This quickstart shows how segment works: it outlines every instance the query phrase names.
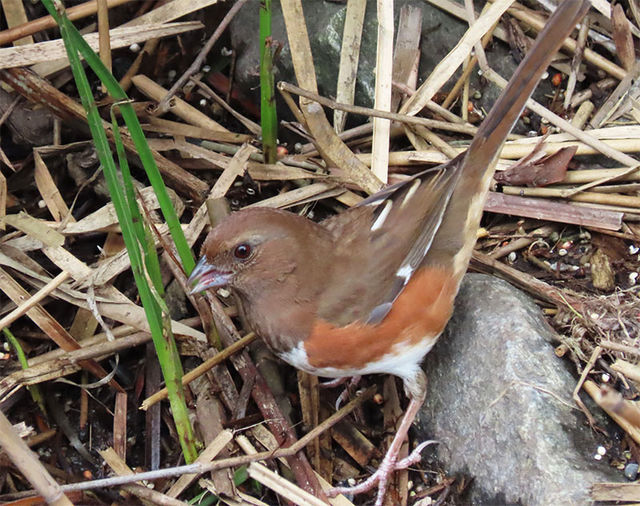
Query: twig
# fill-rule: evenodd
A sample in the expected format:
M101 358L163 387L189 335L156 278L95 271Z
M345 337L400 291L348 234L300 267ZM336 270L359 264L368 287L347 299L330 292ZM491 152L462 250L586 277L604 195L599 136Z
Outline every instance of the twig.
M290 446L274 451L267 451L254 454L224 459L205 464L197 463L135 474L130 476L119 476L60 486L63 492L103 488L132 483L144 480L151 481L191 473L201 474L210 471L243 465L262 460L270 460L294 455L299 452L314 439L330 428L361 404L372 397L375 392L375 385L363 392L337 412ZM19 496L24 497L34 495L34 491L27 491Z
M595 429L597 428L595 420L588 409L580 398L579 396L579 392L583 386L589 373L593 367L596 361L600 356L602 349L599 345L594 350L582 373L578 382L573 392L573 398L575 402L580 408L587 418L591 427Z
M54 19L50 16L45 16L0 32L0 46L4 46L20 38L37 33L43 30L56 27L57 25ZM93 15L97 12L97 0L93 0L66 9L67 16L72 21ZM127 3L133 0L108 0L107 2L109 9Z
M600 347L615 351L619 351L631 354L635 356L640 356L640 351L637 347L626 345L619 343L607 340L600 341Z
M70 274L66 271L62 271L41 289L0 320L0 329L8 326L13 322L24 314L57 288L61 284L69 278Z
M584 17L578 33L576 44L576 48L571 65L571 72L568 79L565 93L564 106L565 110L569 109L576 83L578 74L582 60L583 53L586 46L590 23L590 19L588 15Z
M637 165L638 161L632 157L612 148L602 141L590 135L575 127L570 123L533 100L529 99L526 105L529 109L573 136L577 139L592 147L601 153L628 166L633 166ZM502 88L506 87L507 81L494 71L490 69L485 72L484 76Z
M229 24L238 11L243 7L247 0L237 0L229 10L191 65L175 83L160 101L157 106L157 110L159 114L165 114L168 110L168 104L171 99L176 93L188 80L191 76L198 72L205 60L208 54Z
M303 89L289 83L280 81L278 85L279 90L298 95L307 98L327 107L343 110L349 113L367 116L378 117L409 124L420 125L430 128L438 129L471 135L475 135L477 128L467 124L457 124L436 120L395 113L359 106L338 103L332 100L309 91Z
M0 412L0 444L15 466L18 467L23 474L34 487L39 495L43 497L48 504L55 506L72 506L72 502L66 497L60 487L51 476L38 459L36 455L16 433L13 427L4 414Z
M191 382L205 373L215 366L224 361L232 355L246 346L256 339L255 333L251 332L245 336L195 368L184 374L182 378L182 384L186 386ZM146 410L158 402L166 398L168 394L167 388L162 389L143 401L139 409Z

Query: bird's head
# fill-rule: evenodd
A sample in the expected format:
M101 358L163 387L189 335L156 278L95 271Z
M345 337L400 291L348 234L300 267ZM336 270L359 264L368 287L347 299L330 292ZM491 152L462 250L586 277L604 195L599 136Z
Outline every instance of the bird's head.
M224 219L208 235L203 245L202 256L189 278L189 284L192 288L191 293L196 293L211 288L227 286L244 295L252 295L268 287L273 287L285 281L289 275L296 270L299 261L307 255L310 243L316 233L322 233L323 229L309 220L289 212L265 208L253 208L234 213Z

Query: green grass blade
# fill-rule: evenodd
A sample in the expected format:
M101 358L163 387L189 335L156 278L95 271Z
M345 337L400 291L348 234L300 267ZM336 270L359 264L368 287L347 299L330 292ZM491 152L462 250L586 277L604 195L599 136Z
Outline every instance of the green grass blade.
M261 99L261 124L264 162L271 165L277 161L277 118L274 85L273 54L271 31L271 0L261 0L259 14L260 48L260 77Z
M67 36L69 40L79 52L99 79L105 86L108 92L115 100L120 102L121 113L138 153L140 159L159 201L160 207L173 239L178 254L188 275L196 264L183 232L178 218L152 154L134 109L130 104L128 97L115 78L73 25L69 22L67 29ZM60 27L62 16L54 8L52 0L41 0Z
M87 119L97 153L103 167L105 176L120 225L124 241L130 258L132 271L147 318L153 340L169 393L169 398L181 445L186 461L191 463L197 456L196 445L187 410L181 381L182 367L176 345L171 332L170 322L167 311L156 290L152 289L149 285L140 247L141 243L146 243L144 236L140 242L134 224L132 212L124 192L101 118L77 50L74 44L76 40L71 34L77 32L65 15L61 15L53 10L52 0L42 0L45 5L58 22L65 45L70 64L82 103L87 113Z
M9 344L14 348L19 362L23 370L29 369L27 357L26 356L18 340L9 329L5 327L2 330ZM32 385L28 385L27 388L33 400L38 406L42 414L47 415L44 399L40 390L37 384Z

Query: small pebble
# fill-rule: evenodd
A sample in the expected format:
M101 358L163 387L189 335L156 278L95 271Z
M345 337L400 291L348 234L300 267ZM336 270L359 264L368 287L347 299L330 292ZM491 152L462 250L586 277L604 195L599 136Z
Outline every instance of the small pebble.
M627 464L624 470L624 474L627 479L631 481L635 481L637 479L639 471L639 467L638 463L630 463L628 464Z
M546 71L545 71L542 76L541 79L544 80L548 78L549 77L549 73Z
M38 206L41 210L42 209L46 207L46 204L44 200L39 200L38 202Z
M209 73L211 70L211 66L207 65L206 65L202 67L202 71L205 73Z
M558 255L561 256L566 256L568 252L567 249L563 248L560 248L558 251Z
M229 290L222 288L221 288L217 290L218 295L219 295L224 298L228 298L230 295L230 294Z
M353 478L349 478L347 481L348 485L352 487L356 485L356 480Z
M129 46L129 50L134 53L138 53L140 50L141 49L139 44L138 43L134 43Z
M601 379L604 383L608 383L610 380L611 379L609 374L607 373L603 373L601 377Z
M594 459L598 461L602 460L602 455L598 454L595 454L594 457Z
M597 453L602 456L604 456L606 453L606 448L603 446L599 446L597 449Z
M517 256L516 253L517 252L510 252L508 256L508 261L512 263L513 262L515 261Z
M202 98L199 102L200 107L206 107L207 103L206 99Z

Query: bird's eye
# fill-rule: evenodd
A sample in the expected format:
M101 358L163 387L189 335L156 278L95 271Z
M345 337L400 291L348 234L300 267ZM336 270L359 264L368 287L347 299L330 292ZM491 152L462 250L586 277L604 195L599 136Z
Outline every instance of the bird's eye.
M246 260L252 254L252 249L250 245L245 243L242 243L235 247L233 253L234 257L240 260Z

